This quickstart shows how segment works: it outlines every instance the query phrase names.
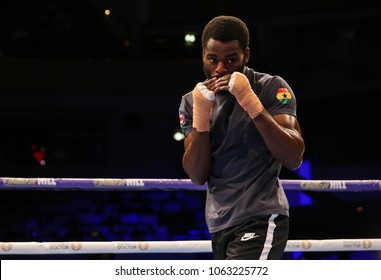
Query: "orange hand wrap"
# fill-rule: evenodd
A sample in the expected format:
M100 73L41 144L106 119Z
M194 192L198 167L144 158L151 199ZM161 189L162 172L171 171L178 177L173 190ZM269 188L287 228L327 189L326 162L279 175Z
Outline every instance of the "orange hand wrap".
M239 72L234 72L231 76L230 80L228 85L230 93L234 95L240 105L249 115L253 120L257 116L262 112L264 108L257 95L253 91L247 78L245 75Z
M208 90L206 86L202 83L198 83L194 89L192 93L193 99L193 127L199 132L205 132L209 131L210 121L212 110L213 105L215 96L213 91Z

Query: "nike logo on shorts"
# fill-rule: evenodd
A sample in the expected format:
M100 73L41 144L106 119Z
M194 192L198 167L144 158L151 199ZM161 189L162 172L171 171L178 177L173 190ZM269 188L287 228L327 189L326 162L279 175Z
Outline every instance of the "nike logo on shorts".
M241 241L247 241L251 239L259 237L259 235L257 235L254 233L246 233L242 236Z

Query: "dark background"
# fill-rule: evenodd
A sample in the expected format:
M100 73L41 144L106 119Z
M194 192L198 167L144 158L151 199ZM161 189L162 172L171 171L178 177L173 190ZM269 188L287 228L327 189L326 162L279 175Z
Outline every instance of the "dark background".
M181 96L192 89L202 79L200 36L204 25L214 16L224 14L239 16L247 23L251 33L251 60L248 65L259 71L283 76L293 89L298 99L298 117L306 144L305 160L309 165L308 173L282 171L282 178L365 180L381 178L380 114L381 94L380 63L381 5L379 1L226 1L160 1L86 0L70 1L48 0L25 1L18 0L2 2L0 13L0 177L157 178L187 178L181 167L183 143L174 141L172 135L179 128L178 111ZM87 240L93 238L105 240L208 239L203 222L203 194L180 192L154 203L162 194L81 193L56 192L15 192L1 191L2 207L0 236L2 240ZM296 239L319 238L356 238L380 236L380 196L378 192L368 194L360 193L342 195L306 193L312 203L303 204L299 194L289 192L293 216L291 237ZM83 224L93 220L75 217L76 221L47 217L45 208L58 217L89 211L97 217L108 217L105 213L114 213L105 223L102 218L87 228ZM121 213L137 213L141 225L143 212L154 217L138 230L122 219ZM177 229L167 225L183 223L185 212L196 221ZM196 35L196 43L192 46L184 44L184 35L189 32ZM88 200L89 208L83 209L83 199ZM147 232L162 232L156 236L147 236ZM137 208L125 206L134 200ZM106 17L104 10L109 9L112 13Z

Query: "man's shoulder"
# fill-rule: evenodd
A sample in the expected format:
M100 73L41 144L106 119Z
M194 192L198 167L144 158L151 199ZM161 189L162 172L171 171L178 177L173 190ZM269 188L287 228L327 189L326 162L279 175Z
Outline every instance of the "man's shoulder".
M189 108L193 106L193 104L192 91L188 92L183 95L182 96L180 104L180 110L187 110L185 109L189 107Z
M255 71L254 69L246 67L245 72L246 76L251 80L257 83L264 83L280 79L282 79L282 78L276 75L272 75L264 72Z
M254 69L250 68L245 68L245 73L249 80L255 88L259 87L261 88L265 87L266 88L272 86L276 86L274 87L280 86L285 83L284 79L280 76L276 75L272 75L267 73L255 71Z
M192 96L192 91L190 91L186 93L181 97L184 98L191 98Z
M183 102L190 103L192 103L193 102L192 91L188 91L190 92L185 93L182 97Z

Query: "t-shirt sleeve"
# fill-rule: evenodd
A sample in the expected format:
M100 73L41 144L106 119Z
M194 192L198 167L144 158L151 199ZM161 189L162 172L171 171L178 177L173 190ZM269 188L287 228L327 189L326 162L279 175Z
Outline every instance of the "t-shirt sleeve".
M179 115L180 127L182 131L182 132L185 136L193 130L192 122L193 118L193 103L192 94L191 92L182 96L181 102L179 108Z
M265 87L264 86L265 95L262 102L267 111L272 115L283 114L288 114L296 116L297 112L297 107L296 98L291 88L286 81L282 78L278 76L274 76L267 81Z

